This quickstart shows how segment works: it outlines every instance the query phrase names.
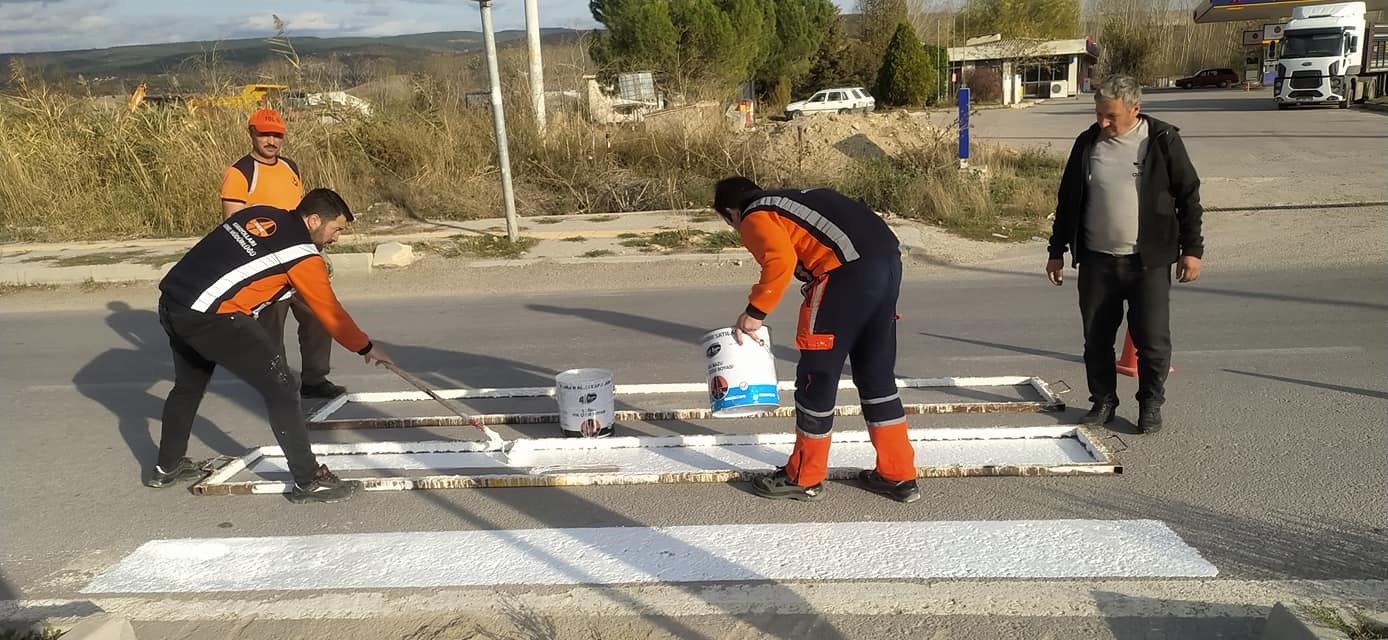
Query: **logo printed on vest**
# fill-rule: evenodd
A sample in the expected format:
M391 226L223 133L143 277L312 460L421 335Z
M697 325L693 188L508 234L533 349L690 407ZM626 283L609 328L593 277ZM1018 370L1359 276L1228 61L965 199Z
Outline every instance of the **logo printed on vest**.
M257 237L262 238L267 238L271 236L275 233L277 226L275 221L266 217L258 217L252 219L246 223L245 227L248 232Z

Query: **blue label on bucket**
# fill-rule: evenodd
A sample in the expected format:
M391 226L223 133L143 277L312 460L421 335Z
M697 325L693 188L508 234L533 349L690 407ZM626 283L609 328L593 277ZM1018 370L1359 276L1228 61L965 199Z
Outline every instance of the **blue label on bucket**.
M711 390L711 407L713 412L718 412L733 408L762 405L775 406L779 404L777 385L752 385L732 387L725 390ZM718 391L722 391L722 396L718 397Z

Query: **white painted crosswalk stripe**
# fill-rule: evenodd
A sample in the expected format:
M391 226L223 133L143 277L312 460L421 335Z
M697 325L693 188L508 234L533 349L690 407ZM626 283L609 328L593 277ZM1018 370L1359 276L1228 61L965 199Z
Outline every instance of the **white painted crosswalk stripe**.
M177 593L288 590L404 588L503 585L582 585L692 582L968 578L1209 577L1218 570L1163 523L1149 520L1045 520L1019 521L813 523L382 533L150 541L92 581L82 593Z

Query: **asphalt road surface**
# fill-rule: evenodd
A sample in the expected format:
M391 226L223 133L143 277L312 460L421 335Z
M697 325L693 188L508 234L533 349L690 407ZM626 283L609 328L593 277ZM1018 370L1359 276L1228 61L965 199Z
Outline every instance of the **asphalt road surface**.
M1293 251L1302 230L1267 211L1268 221L1265 233L1231 237L1246 259L1219 265L1217 247L1202 281L1173 290L1174 371L1168 384L1167 428L1155 436L1134 435L1134 381L1121 377L1122 418L1104 433L1125 467L1117 476L936 479L923 481L924 501L904 506L834 482L820 504L780 503L754 498L743 483L365 493L338 505L293 505L277 496L197 497L179 489L151 490L139 483L154 457L160 409L172 375L167 343L144 290L71 292L93 303L56 311L0 306L0 405L6 408L0 457L0 618L72 617L103 609L137 617L140 637L585 638L879 637L1256 638L1271 601L1357 594L1360 603L1388 600L1388 298L1382 259L1322 261ZM876 536L898 523L1030 522L1039 533L1074 522L1156 522L1218 571L1215 578L1041 580L1025 574L917 581L855 581L862 559L846 551L831 571L810 581L590 585L579 570L565 583L539 584L520 570L501 587L447 582L431 589L354 588L305 591L154 590L151 595L83 594L85 588L150 541L192 539L172 564L202 562L198 539L296 536L324 551L306 566L284 567L325 582L363 580L334 558L334 545L368 533L403 537L621 528L722 527L730 535L763 525L857 523ZM440 387L549 386L556 371L583 365L609 368L619 382L703 382L699 336L736 318L745 286L670 282L668 289L346 299L356 318L408 369ZM1066 413L912 417L914 427L1072 424L1087 407L1073 276L1060 289L1045 283L1032 248L990 263L913 271L902 292L898 375L903 377L1027 375L1072 385ZM1147 109L1180 124L1207 184L1207 202L1223 206L1384 199L1383 118L1378 114L1329 110L1274 111L1265 96L1211 92L1152 95ZM199 415L190 456L233 455L273 442L258 400L245 386L219 372ZM979 114L980 136L1014 144L1067 142L1088 123L1088 104L1079 101ZM399 379L339 349L332 378L356 391L408 389ZM647 433L785 432L789 420L636 424ZM439 428L406 432L314 433L315 441L477 437L465 430ZM794 313L785 307L771 318L781 379L792 377ZM1092 550L1065 560L1081 564L1129 554L1142 564L1144 546L1108 546L1097 538ZM580 561L585 548L567 546L533 551L556 567ZM1383 210L1357 215L1353 234L1386 234ZM746 557L758 557L768 543L749 538ZM1330 212L1317 237L1340 233ZM840 429L859 429L859 418L840 418ZM549 435L540 426L503 435ZM449 548L447 558L468 557L469 548ZM1022 545L1018 563L1035 561ZM1270 246L1266 260L1247 259Z

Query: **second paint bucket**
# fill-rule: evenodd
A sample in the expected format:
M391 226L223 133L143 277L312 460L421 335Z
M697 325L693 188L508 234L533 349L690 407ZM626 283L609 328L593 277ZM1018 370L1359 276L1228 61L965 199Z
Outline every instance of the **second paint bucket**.
M604 437L612 435L614 418L614 385L611 371L589 367L564 371L556 375L556 396L559 407L560 427L566 437Z
M778 384L768 329L763 326L756 333L762 344L744 335L740 345L735 341L731 327L711 331L703 336L701 344L707 363L707 379L711 412L716 417L725 418L750 416L774 411L779 407Z

